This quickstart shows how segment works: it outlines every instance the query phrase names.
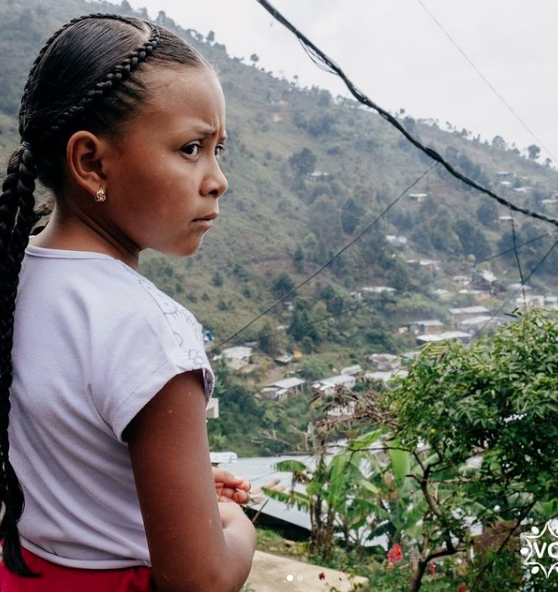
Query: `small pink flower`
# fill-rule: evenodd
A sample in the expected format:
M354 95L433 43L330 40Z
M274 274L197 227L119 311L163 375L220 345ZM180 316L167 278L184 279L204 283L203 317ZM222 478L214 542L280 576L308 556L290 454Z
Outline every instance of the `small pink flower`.
M436 569L435 564L431 562L429 565L430 574L433 579L435 576Z

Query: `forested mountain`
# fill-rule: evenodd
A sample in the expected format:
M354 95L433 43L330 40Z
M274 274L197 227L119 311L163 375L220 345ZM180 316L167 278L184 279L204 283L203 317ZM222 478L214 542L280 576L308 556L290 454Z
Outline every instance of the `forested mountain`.
M395 329L419 317L444 317L447 306L436 297L434 289L452 289L451 277L471 273L472 265L513 247L510 222L498 219L510 211L451 178L438 166L409 191L405 191L431 163L380 117L350 100L336 98L320 88L301 88L294 82L281 79L259 68L256 55L249 62L228 56L225 47L213 36L182 29L161 12L156 19L198 48L217 68L228 103L228 148L222 164L231 188L222 200L221 217L196 256L185 261L147 253L141 271L193 311L219 342L321 266L375 220L402 193L401 200L335 261L291 298L291 307L279 306L233 341L259 340L260 347L271 354L298 349L341 363L357 360L360 354L376 351L398 351L412 343ZM412 119L402 109L395 112L407 128L439 152L464 173L514 202L558 217L558 173L547 164L539 164L536 146L525 156L499 136L489 143L467 130L456 130L449 124ZM82 13L105 11L133 14L127 2L118 5L80 0L0 0L0 155L4 162L18 142L16 119L20 94L31 64L43 42L61 24ZM495 274L501 289L520 278L513 251L478 266ZM553 244L551 236L523 247L518 254L526 277ZM552 231L550 226L516 214L516 245ZM355 296L365 287L389 286L396 289L355 310ZM557 258L553 252L531 280L552 289ZM473 304L474 298L469 294L457 294L450 305ZM436 260L435 266L420 263Z

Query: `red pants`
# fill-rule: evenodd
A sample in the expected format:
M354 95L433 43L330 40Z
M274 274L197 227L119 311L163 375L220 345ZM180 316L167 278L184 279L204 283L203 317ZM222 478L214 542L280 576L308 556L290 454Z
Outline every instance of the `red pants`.
M141 566L121 569L90 570L67 567L55 564L37 556L26 549L22 549L24 559L31 570L41 574L41 578L25 578L14 574L8 571L3 563L0 563L0 592L156 592L151 568Z

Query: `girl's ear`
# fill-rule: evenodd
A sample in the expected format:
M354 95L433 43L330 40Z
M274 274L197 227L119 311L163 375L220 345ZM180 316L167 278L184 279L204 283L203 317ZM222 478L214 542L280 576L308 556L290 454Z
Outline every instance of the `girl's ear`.
M67 165L73 181L82 189L91 195L95 195L101 186L106 186L106 177L105 173L106 165L105 161L111 152L108 141L88 131L80 130L72 135L68 141L66 151Z

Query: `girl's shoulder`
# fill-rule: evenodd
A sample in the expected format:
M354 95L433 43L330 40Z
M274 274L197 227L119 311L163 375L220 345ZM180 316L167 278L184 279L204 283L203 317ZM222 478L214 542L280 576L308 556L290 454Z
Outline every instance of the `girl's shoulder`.
M202 329L192 313L158 288L154 283L121 261L101 253L81 251L69 251L30 246L26 250L20 283L20 300L37 299L43 309L59 310L61 314L81 309L86 317L106 325L112 321L118 324L125 322L146 320L157 327L161 321L175 329L180 327L198 331Z

